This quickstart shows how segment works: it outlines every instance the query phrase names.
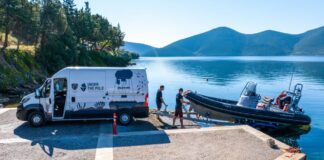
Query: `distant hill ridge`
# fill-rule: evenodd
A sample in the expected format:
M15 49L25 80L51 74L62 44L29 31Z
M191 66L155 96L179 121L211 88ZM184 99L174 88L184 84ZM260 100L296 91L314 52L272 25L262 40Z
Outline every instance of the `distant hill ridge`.
M203 33L179 40L161 48L157 48L147 45L139 43L126 42L124 48L126 50L138 53L142 56L276 56L299 55L324 55L324 27L317 28L300 34L290 34L269 30L253 34L244 34L227 27L219 27Z

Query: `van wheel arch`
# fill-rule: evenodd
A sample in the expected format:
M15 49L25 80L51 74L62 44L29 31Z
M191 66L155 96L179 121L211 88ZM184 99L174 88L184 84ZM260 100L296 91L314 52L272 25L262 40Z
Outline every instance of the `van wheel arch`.
M123 109L117 112L117 121L119 125L126 126L130 124L133 120L133 116L130 110L131 109Z

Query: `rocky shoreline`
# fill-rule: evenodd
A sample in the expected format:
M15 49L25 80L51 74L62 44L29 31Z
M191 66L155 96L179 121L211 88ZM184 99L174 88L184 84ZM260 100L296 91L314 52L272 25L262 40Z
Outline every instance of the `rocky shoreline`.
M30 85L31 84L27 85L22 85L19 87L8 89L10 90L0 92L0 108L6 107L4 106L7 104L16 103L20 101L22 97L34 91L35 87L36 89L38 85L32 84L34 85Z

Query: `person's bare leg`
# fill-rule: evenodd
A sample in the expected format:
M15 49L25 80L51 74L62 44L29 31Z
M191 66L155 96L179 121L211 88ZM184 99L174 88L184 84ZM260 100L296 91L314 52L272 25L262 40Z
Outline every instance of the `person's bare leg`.
M160 109L157 105L157 112L156 117L159 118L159 113Z
M184 128L183 122L183 118L182 117L180 118L181 128Z
M173 121L173 123L172 127L175 127L176 116L174 116Z
M190 104L189 111L190 113L193 109L193 108Z

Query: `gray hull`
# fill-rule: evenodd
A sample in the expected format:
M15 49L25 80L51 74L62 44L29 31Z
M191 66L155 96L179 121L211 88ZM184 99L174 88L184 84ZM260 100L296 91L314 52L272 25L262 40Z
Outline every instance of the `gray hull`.
M188 100L190 100L192 106L195 111L203 116L215 119L230 121L232 122L244 120L245 121L268 122L277 124L288 125L308 125L311 121L310 117L301 113L280 112L265 110L261 110L254 108L245 107L237 106L237 102L235 101L210 97L190 92L185 95Z
M191 102L191 106L194 110L194 111L202 116L210 118L215 119L223 120L231 122L235 122L235 118L231 115L225 114L221 112L215 111L202 106L193 102Z

